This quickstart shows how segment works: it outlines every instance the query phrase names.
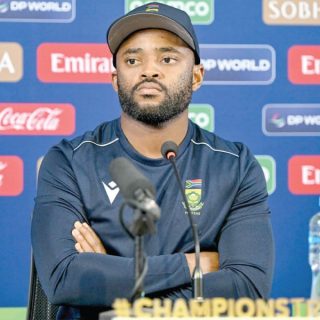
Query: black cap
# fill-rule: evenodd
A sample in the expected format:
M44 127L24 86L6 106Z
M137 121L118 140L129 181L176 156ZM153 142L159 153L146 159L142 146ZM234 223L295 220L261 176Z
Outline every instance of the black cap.
M195 64L200 64L199 44L192 24L190 18L187 13L179 9L161 3L153 2L136 8L118 19L110 26L107 32L107 42L111 51L114 56L113 61L114 66L116 66L115 56L121 44L128 36L137 31L145 29L162 29L173 33L183 40L193 51L195 56Z

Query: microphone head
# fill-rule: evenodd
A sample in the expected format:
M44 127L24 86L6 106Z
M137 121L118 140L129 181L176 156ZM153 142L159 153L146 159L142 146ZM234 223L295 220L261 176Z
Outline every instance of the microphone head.
M178 146L175 142L171 141L167 141L162 144L161 151L162 156L166 159L169 160L176 157L178 152Z
M123 157L119 157L111 161L109 168L109 172L112 178L118 186L125 199L135 199L135 193L137 189L148 190L154 198L156 193L154 187L148 179L127 159Z

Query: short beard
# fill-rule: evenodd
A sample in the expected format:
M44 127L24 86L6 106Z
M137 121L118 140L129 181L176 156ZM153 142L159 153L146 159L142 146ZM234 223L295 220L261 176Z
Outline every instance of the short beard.
M130 90L126 89L126 86L121 83L118 77L118 92L120 104L123 112L132 118L147 125L157 128L163 127L168 121L172 120L185 111L190 103L192 96L192 76L179 78L179 85L175 86L170 92L167 88L156 79L152 78L148 78L138 83ZM153 82L160 86L165 94L165 97L163 101L157 105L152 104L146 105L142 108L134 99L134 93L141 84L146 82ZM153 95L145 95L144 98L149 99L152 103Z

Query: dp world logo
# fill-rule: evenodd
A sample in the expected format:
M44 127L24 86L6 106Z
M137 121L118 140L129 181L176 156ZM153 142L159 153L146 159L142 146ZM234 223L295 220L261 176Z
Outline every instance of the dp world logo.
M275 126L275 127L279 129L285 127L286 123L286 121L284 117L283 117L281 113L277 112L273 114L270 120L270 123Z
M262 129L265 135L270 136L320 136L320 104L269 104L264 106L262 113Z
M269 195L273 193L275 191L276 187L276 163L273 157L272 157L268 155L258 155L256 156L255 156L261 167L263 171L265 178L267 187L267 191Z
M195 123L200 127L210 132L214 132L214 110L212 106L208 104L190 104L189 107L189 119L193 121Z
M235 44L223 45L200 45L201 51L201 61L203 64L205 69L204 84L223 85L267 85L272 83L275 78L276 59L275 50L270 45L241 45Z
M76 0L57 0L53 1L37 0L0 0L0 21L15 22L72 22L75 17L76 4Z
M211 24L214 20L214 0L199 0L195 1L187 0L160 0L156 2L163 3L182 10L186 12L190 16L192 23L197 25L204 24ZM125 9L126 13L138 7L155 1L149 0L125 0Z
M0 0L0 14L2 13L6 13L9 9L9 0Z

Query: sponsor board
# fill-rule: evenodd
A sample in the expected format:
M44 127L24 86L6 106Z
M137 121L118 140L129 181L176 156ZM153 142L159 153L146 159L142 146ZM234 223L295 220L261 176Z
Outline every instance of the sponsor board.
M63 83L111 83L111 76L114 69L112 62L112 55L106 44L80 43L43 43L38 47L37 54L37 72L39 80L44 82Z
M309 46L294 46L289 49L288 54L288 77L290 81L294 84L308 84L313 85L320 84L320 45L311 45Z
M262 130L265 135L270 136L316 136L320 135L320 104L268 104L263 107L262 114Z
M71 22L75 19L76 11L76 0L55 0L51 1L39 0L0 0L0 22L44 22L61 23Z
M302 320L305 318L315 320L319 318L319 310L320 304L319 300L313 299L295 298L257 299L244 298L230 299L220 297L191 300L179 299L173 301L168 298L162 299L160 304L158 299L145 298L140 298L133 302L123 298L116 298L112 306L116 319L125 320L131 317L138 319L149 319L156 320L163 319L205 320L220 319L225 316L230 320L247 320L250 318L257 320L276 320L280 318L283 320L290 320L293 318L296 320ZM258 241L264 241L263 233ZM296 250L297 246L295 242L292 250ZM318 241L318 235L314 238ZM238 259L240 265L242 260ZM147 307L149 313L145 312Z
M200 127L210 132L214 132L214 108L209 104L190 104L189 107L189 113L188 111L189 119L191 120L195 123Z
M266 85L270 84L275 80L276 72L276 57L274 48L268 45L249 45L244 44L240 45L234 44L222 45L224 44L214 45L200 45L201 51L201 61L205 67L204 84L223 85Z
M0 136L3 135L71 135L75 130L75 108L70 104L38 103L0 103Z
M263 171L266 180L267 190L268 194L270 195L275 191L276 187L276 164L275 160L272 156L266 155L257 155L255 156L261 167Z
M16 196L22 193L23 189L23 162L21 158L16 156L0 156L0 196Z
M320 155L297 155L289 159L288 168L288 184L290 192L294 194L301 195L320 195Z
M271 25L320 25L320 0L263 0L263 20L266 24Z
M158 2L175 7L184 11L189 15L193 24L201 25L202 24L211 24L214 20L214 0L199 0L195 1L189 0L160 0L156 2ZM125 0L125 11L126 13L138 7L148 3L155 2L151 0Z
M10 308L12 307L8 308L1 307L0 310L0 319L13 320L22 320L26 319L27 315L27 309L26 307Z
M23 73L23 50L20 44L12 42L0 42L0 82L17 82L22 79Z

